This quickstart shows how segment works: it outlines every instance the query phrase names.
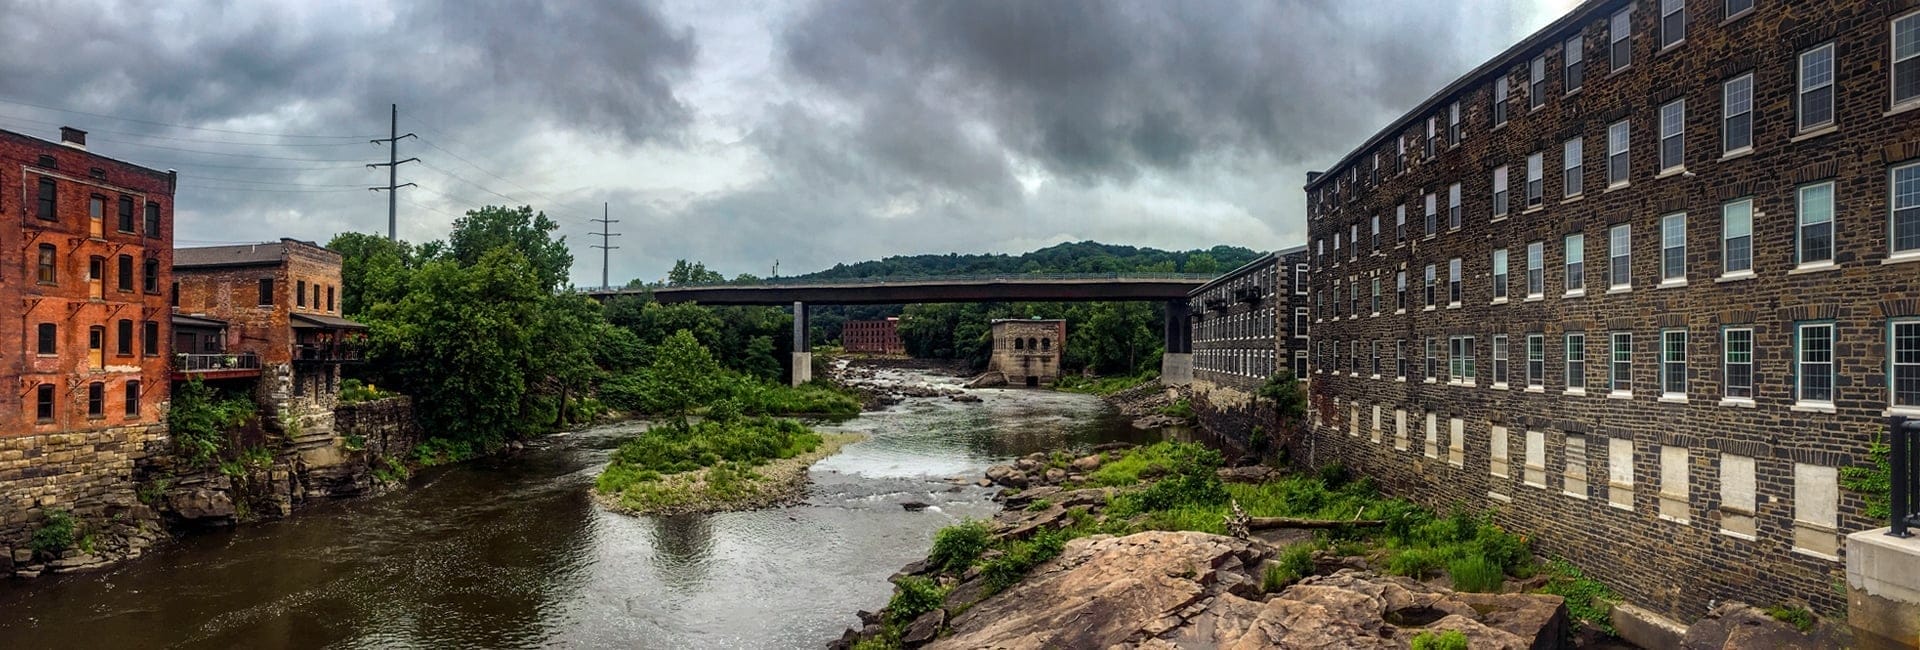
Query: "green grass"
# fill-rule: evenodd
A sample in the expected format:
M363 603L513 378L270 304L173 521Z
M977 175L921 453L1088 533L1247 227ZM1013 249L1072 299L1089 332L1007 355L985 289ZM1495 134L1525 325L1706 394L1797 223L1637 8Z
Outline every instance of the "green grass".
M1263 590L1270 593L1279 591L1313 572L1314 568L1312 557L1315 548L1310 544L1297 544L1287 548L1281 552L1274 562L1268 565L1263 575Z
M1808 633L1813 630L1815 623L1814 613L1805 607L1784 605L1775 605L1765 610L1768 615L1779 621L1791 624L1802 633Z
M931 566L945 570L962 571L973 564L989 546L990 528L987 522L969 519L958 524L944 528L936 533L928 559Z
M1469 555L1449 561L1446 572L1453 578L1454 587L1457 591L1486 593L1498 593L1504 585L1505 577L1504 569L1497 563L1483 555Z
M1458 630L1435 631L1429 630L1415 635L1411 641L1411 650L1469 650L1469 642L1464 633Z
M1135 376L1126 376L1090 378L1073 375L1060 376L1053 386L1055 390L1106 396L1139 386L1155 378L1151 373Z
M1193 420L1197 417L1189 399L1183 398L1161 408L1159 412L1163 415L1183 420Z
M703 421L696 424L656 426L625 442L616 450L607 468L596 481L596 486L602 493L613 493L662 475L692 471L726 462L756 465L772 460L790 458L812 451L822 443L820 435L793 420L762 417Z

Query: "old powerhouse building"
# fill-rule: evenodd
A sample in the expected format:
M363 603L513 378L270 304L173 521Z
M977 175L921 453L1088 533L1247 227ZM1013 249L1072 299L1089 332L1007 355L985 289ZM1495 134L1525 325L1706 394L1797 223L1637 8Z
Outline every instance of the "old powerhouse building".
M1285 371L1304 381L1308 375L1307 247L1301 246L1262 256L1195 289L1188 296L1189 327L1193 346L1193 378L1190 384L1197 416L1208 430L1235 437L1240 444L1252 443L1250 435L1256 425L1271 434L1278 426L1252 406L1256 392L1268 377Z
M1920 14L1915 2L1592 0L1438 92L1306 184L1313 271L1315 445L1318 461L1340 461L1396 491L1434 505L1491 508L1508 524L1535 535L1540 550L1574 560L1640 604L1691 620L1717 598L1767 604L1802 599L1827 612L1839 608L1844 534L1885 524L1864 518L1862 496L1839 487L1840 468L1861 464L1887 413L1920 411Z

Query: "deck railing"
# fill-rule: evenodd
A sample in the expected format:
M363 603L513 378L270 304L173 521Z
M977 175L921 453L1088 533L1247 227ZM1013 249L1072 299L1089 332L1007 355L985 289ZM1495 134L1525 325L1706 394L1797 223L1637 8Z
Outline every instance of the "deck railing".
M1898 537L1910 537L1909 527L1920 527L1920 417L1894 416L1890 420L1890 453L1889 457L1891 522L1889 534Z
M261 368L259 357L251 352L238 352L234 353L214 353L178 354L174 355L174 371L182 373L202 373L233 370L257 370Z

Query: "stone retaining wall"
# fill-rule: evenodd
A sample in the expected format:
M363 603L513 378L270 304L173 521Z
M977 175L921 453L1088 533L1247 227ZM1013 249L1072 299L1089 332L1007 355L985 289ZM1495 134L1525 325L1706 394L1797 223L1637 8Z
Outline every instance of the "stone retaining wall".
M57 571L95 565L111 557L137 556L153 538L154 513L135 498L135 464L142 461L153 443L166 444L166 427L141 425L79 432L0 437L0 552L0 575L13 574L39 575L42 566ZM80 523L80 536L92 531L91 552L71 548L57 557L36 557L29 544L33 534L46 524L49 513L70 512Z

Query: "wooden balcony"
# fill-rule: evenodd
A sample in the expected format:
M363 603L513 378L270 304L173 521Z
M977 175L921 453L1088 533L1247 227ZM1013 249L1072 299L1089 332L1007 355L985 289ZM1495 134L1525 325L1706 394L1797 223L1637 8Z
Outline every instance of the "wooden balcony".
M261 365L259 357L251 352L227 353L175 354L173 359L172 378L177 381L182 381L192 377L197 377L206 380L259 377L261 373Z

